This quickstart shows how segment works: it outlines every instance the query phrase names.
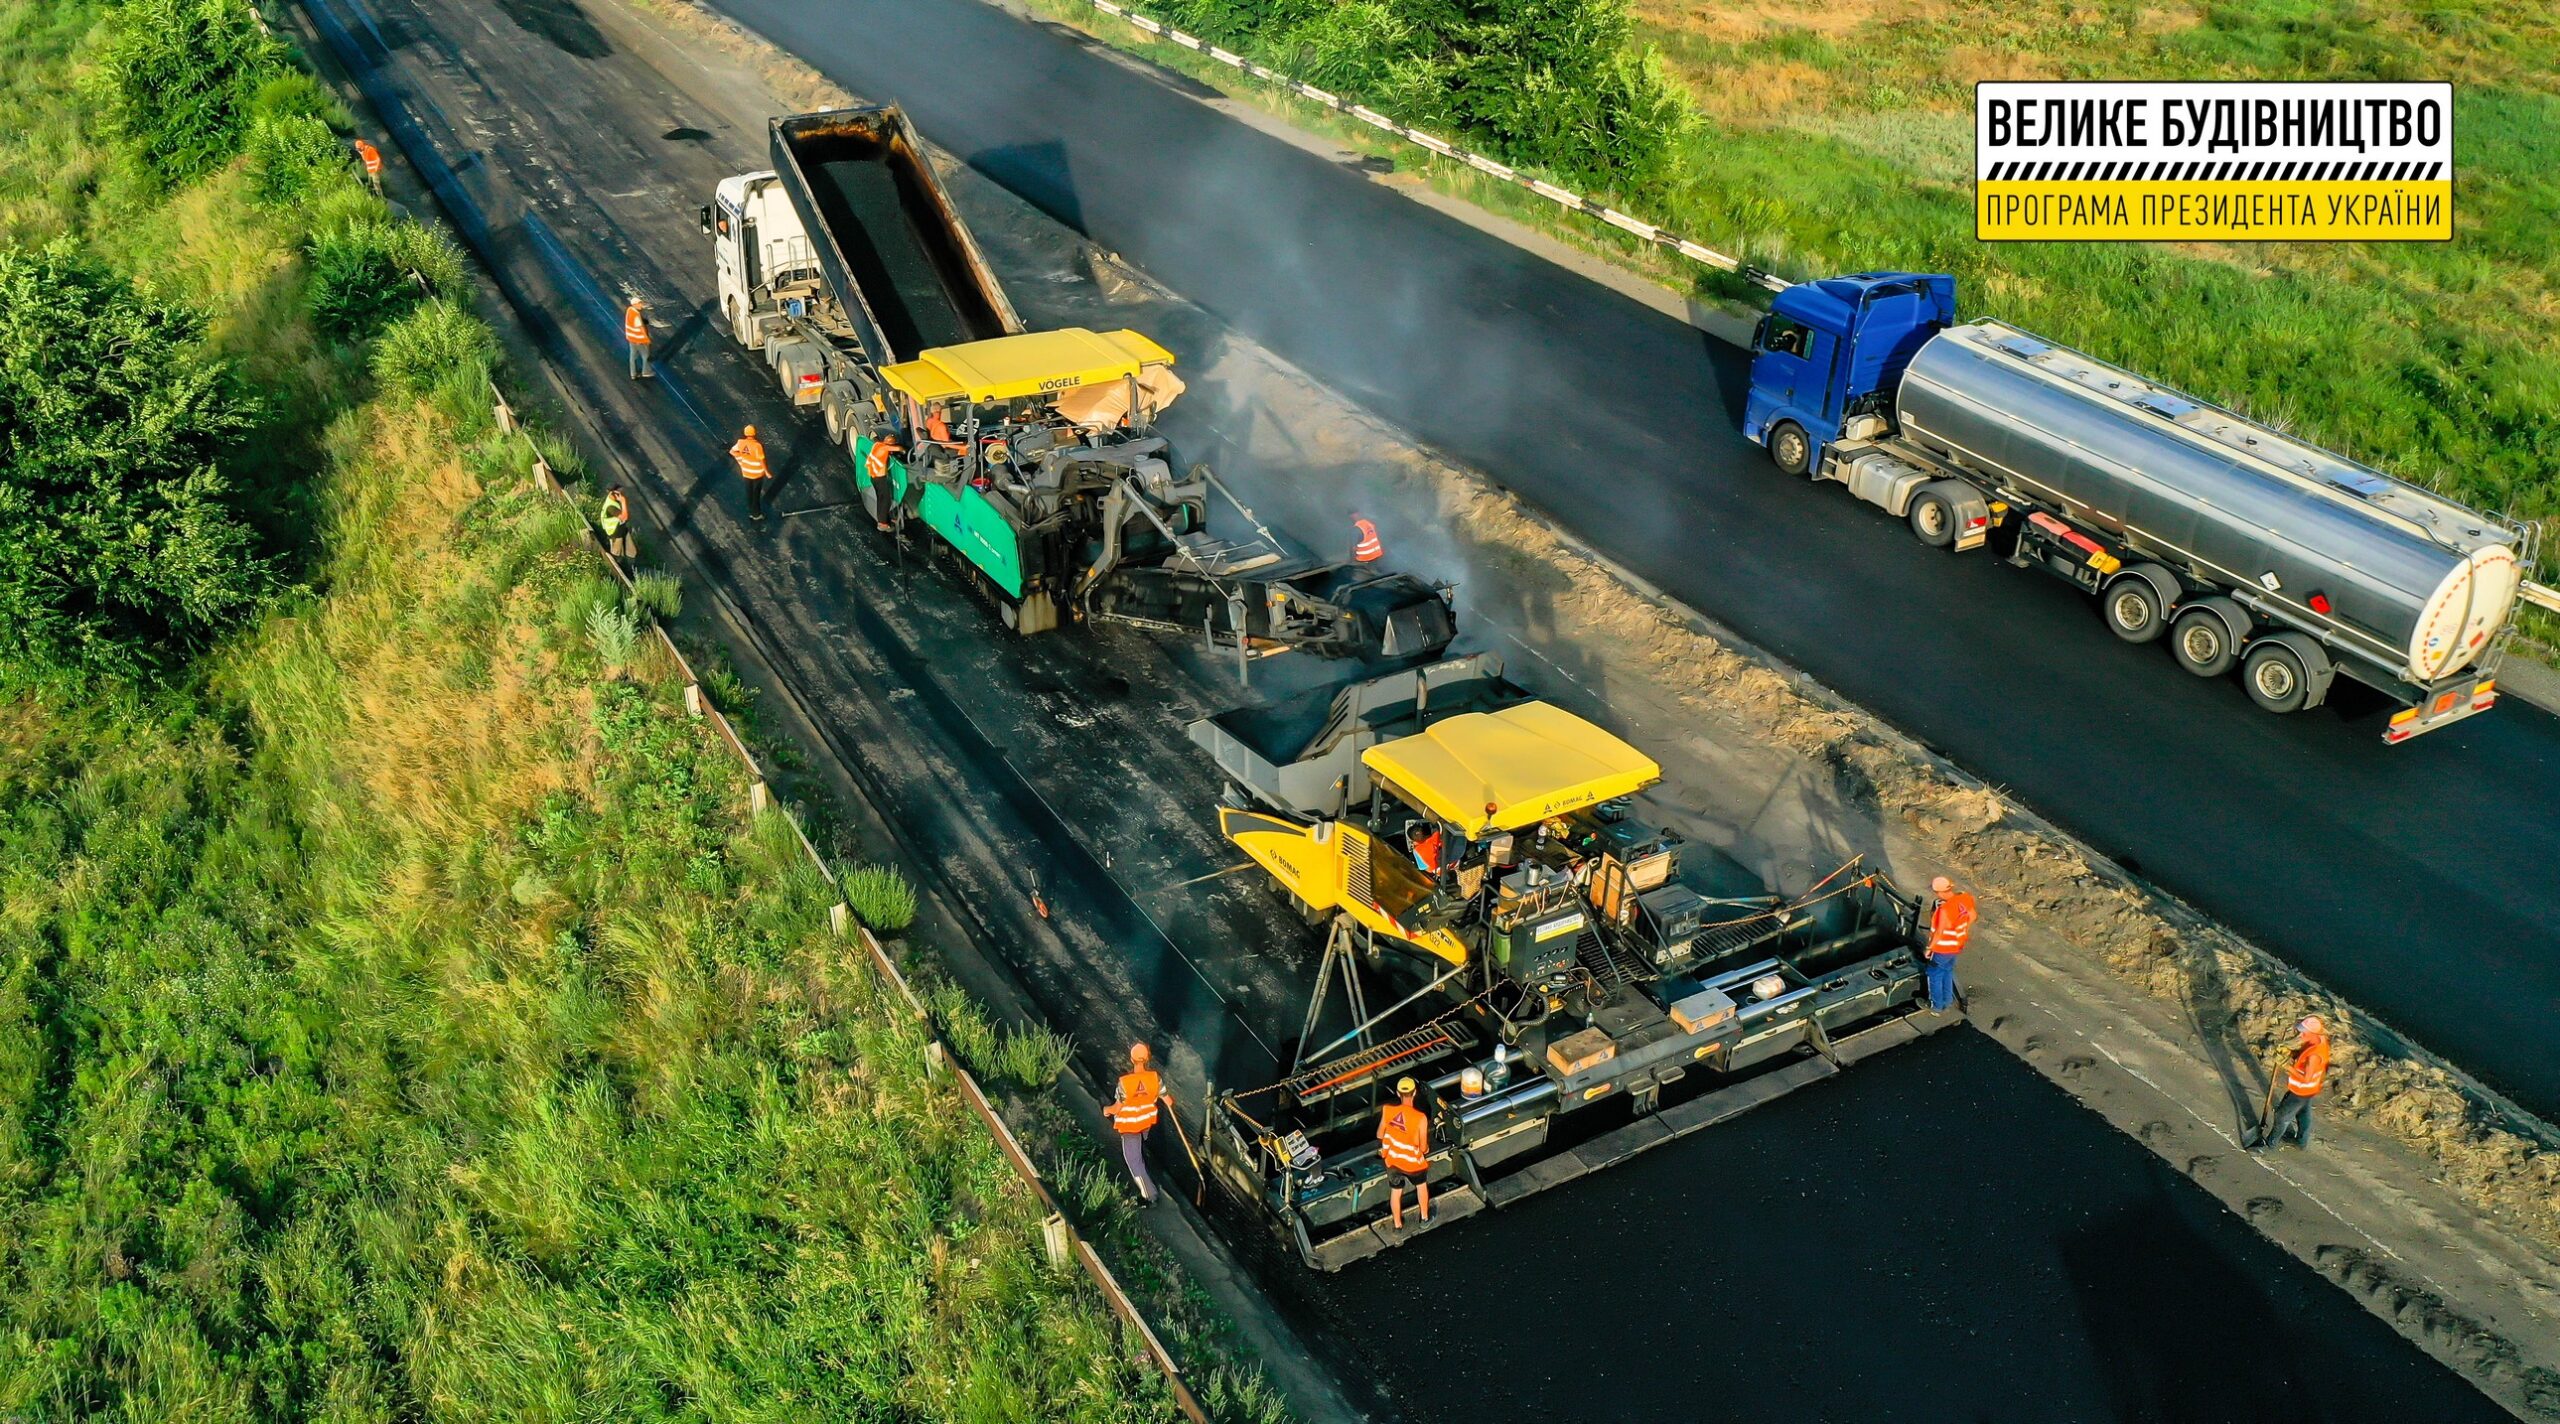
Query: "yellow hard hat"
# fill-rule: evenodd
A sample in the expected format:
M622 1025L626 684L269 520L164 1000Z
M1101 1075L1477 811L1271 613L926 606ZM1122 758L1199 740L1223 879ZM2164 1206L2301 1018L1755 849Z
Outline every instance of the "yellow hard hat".
M1400 1078L1396 1086L1396 1091L1401 1095L1411 1095L1417 1092L1418 1085L1414 1079L1408 1076Z
M743 433L746 438L753 438L756 434L756 428L751 424L744 427Z

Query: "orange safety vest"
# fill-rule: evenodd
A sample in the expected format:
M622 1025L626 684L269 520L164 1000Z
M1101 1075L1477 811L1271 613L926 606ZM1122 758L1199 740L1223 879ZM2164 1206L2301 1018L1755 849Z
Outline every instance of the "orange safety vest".
M365 172L370 176L379 176L382 165L382 157L378 148L365 139L357 138L353 145L363 165Z
M1363 563L1377 561L1383 557L1383 546L1375 525L1365 518L1355 519L1355 526L1360 536L1352 552L1353 561Z
M1436 875L1442 870L1443 832L1436 824L1413 842L1413 850L1420 868L1428 873Z
M890 476L889 462L900 451L895 440L884 436L874 440L866 457L865 464L866 475L873 481L885 481Z
M627 305L624 324L624 334L628 343L634 345L649 345L651 339L643 318L641 304L635 300Z
M1109 1108L1108 1113L1120 1133L1133 1135L1148 1131L1157 1121L1162 1088L1160 1075L1151 1070L1138 1069L1120 1077L1120 1099Z
M1931 933L1928 949L1931 953L1953 955L1961 953L1966 944L1977 913L1974 897L1969 892L1957 891L1938 901L1933 909L1931 919Z
M1418 1109L1397 1104L1384 1108L1377 1136L1382 1160L1389 1168L1417 1178L1427 1171L1429 1163L1429 1131L1427 1115Z
M925 430L928 437L936 441L948 443L952 438L948 423L941 411L935 410L927 413L925 421Z
M2302 1046L2293 1059L2288 1072L2288 1088L2293 1095L2301 1097L2317 1096L2322 1090L2330 1061L2330 1041L2324 1033L2313 1038Z
M600 521L606 534L610 536L616 534L629 520L627 498L617 491L608 494L604 500Z
M731 447L730 452L737 462L741 476L749 480L765 478L768 474L764 450L760 442L753 438L742 438Z

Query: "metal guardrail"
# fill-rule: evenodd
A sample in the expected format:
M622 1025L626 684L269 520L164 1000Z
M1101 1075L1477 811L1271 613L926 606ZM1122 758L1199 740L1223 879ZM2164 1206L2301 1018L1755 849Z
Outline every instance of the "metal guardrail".
M1092 1245L1073 1230L1023 1146L969 1071L931 1027L929 1010L872 932L855 921L848 904L840 898L829 909L830 928L840 937L858 939L874 971L887 981L916 1020L925 1024L929 1059L953 1078L961 1096L984 1124L1042 1211L1045 1243L1054 1264L1077 1263L1125 1326L1135 1334L1150 1362L1164 1377L1177 1407L1191 1424L1209 1424L1208 1417L1172 1355ZM750 815L781 815L829 887L839 886L839 877L809 838L799 816L775 801L762 766L726 716L705 696L701 681L662 624L651 621L660 649L682 676L686 711L710 724L747 770L750 780ZM627 592L634 586L633 574L613 552L585 508L556 477L503 394L492 381L493 416L502 431L524 438L532 459L536 488L559 498L577 514L584 537Z
M1397 121L1370 108L1250 60L1112 0L1085 0L1093 9L1161 39L1352 118L1375 129L1508 184L1533 193L1569 211L1580 213L1702 264L1729 272L1775 293L1792 284L1770 272L1563 187L1523 173L1492 158Z

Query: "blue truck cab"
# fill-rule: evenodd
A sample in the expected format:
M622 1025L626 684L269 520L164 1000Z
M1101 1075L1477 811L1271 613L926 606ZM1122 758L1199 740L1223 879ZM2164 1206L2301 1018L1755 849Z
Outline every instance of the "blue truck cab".
M1819 470L1826 448L1841 438L1844 423L1861 414L1889 416L1895 387L1920 346L1955 321L1955 284L1952 275L1897 272L1870 272L1798 284L1777 294L1755 332L1743 433L1770 450L1774 460L1791 474Z

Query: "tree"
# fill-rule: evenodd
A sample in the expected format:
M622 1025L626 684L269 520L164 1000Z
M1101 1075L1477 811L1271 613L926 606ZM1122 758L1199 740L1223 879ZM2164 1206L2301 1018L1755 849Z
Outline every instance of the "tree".
M60 241L41 250L0 252L0 654L41 662L133 671L185 651L253 609L275 587L276 569L257 553L255 537L215 460L250 424L250 409L232 390L226 369L203 348L204 318L184 307L159 302Z
M183 183L229 160L245 143L258 90L280 68L284 50L264 32L248 0L128 0L119 11L102 61L111 122L146 166L170 183Z

